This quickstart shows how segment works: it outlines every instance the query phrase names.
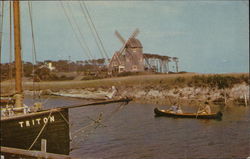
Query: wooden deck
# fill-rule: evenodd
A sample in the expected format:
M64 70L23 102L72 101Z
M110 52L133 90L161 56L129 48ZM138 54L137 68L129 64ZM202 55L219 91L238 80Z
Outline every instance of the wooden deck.
M6 159L10 158L13 159L21 159L19 158L28 159L38 159L36 158L43 159L79 159L77 158L66 155L63 155L51 153L48 153L40 151L28 150L14 148L6 147L2 147L1 145L1 159L3 158Z

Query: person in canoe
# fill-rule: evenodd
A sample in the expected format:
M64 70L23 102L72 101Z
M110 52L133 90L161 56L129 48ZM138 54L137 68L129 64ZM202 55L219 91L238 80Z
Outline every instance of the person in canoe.
M200 110L199 109L197 114L211 114L211 107L210 107L208 102L207 101L203 104L205 104L203 108Z
M172 113L182 114L183 113L181 108L179 104L178 106L176 102L174 102L172 106L167 110Z
M178 107L176 102L174 102L172 106L167 110L172 113L176 113L177 111L177 109Z
M179 104L177 107L177 109L176 113L179 114L183 114L183 112Z

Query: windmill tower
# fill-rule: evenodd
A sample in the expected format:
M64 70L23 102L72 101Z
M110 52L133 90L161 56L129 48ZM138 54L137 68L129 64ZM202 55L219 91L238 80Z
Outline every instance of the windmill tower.
M112 58L109 65L109 71L112 72L119 72L117 73L124 72L140 72L144 71L144 67L143 48L141 43L138 39L134 38L138 35L139 31L137 28L126 41L117 30L115 33L115 34L122 43L123 45L120 50L115 53Z

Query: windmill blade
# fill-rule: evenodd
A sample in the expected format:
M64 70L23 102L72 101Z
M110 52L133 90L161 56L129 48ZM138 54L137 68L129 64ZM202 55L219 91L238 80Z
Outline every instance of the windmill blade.
M139 33L139 29L137 27L135 30L131 35L127 41L125 41L123 47L120 49L121 55L125 49L126 46L128 42L131 38L135 38ZM132 55L132 54L130 51L129 53Z
M125 41L123 37L120 35L118 31L115 31L115 33L118 38L123 44L122 48L119 50L119 52L121 55L124 51L129 40L129 39L134 38L139 34L139 30L137 27L135 30L131 35L128 40ZM129 52L130 54L132 53L130 52Z
M127 43L126 42L126 41L116 29L115 34L122 43L123 44Z
M130 38L135 38L139 33L139 29L137 27L134 32L131 34Z
M126 42L119 51L121 55L122 54L123 54L124 51L126 46Z
M120 55L124 52L126 45L127 41L122 37L120 33L119 33L116 29L115 34L122 43L123 45L119 51L119 55Z

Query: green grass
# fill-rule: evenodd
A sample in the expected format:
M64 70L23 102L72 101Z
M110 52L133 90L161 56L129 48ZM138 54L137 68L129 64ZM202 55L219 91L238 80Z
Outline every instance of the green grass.
M38 82L34 84L36 90L41 89L61 90L70 89L75 89L94 88L96 89L101 88L105 89L109 88L114 85L118 88L124 89L131 88L140 88L146 90L154 89L161 90L165 90L173 88L188 87L205 87L222 89L226 88L230 88L237 84L243 83L249 84L249 74L245 73L233 74L202 74L189 73L185 74L168 74L146 75L139 75L103 79L96 80L76 81L54 81ZM33 90L33 82L25 82L25 89ZM9 87L10 84L6 83L1 85L3 89Z

